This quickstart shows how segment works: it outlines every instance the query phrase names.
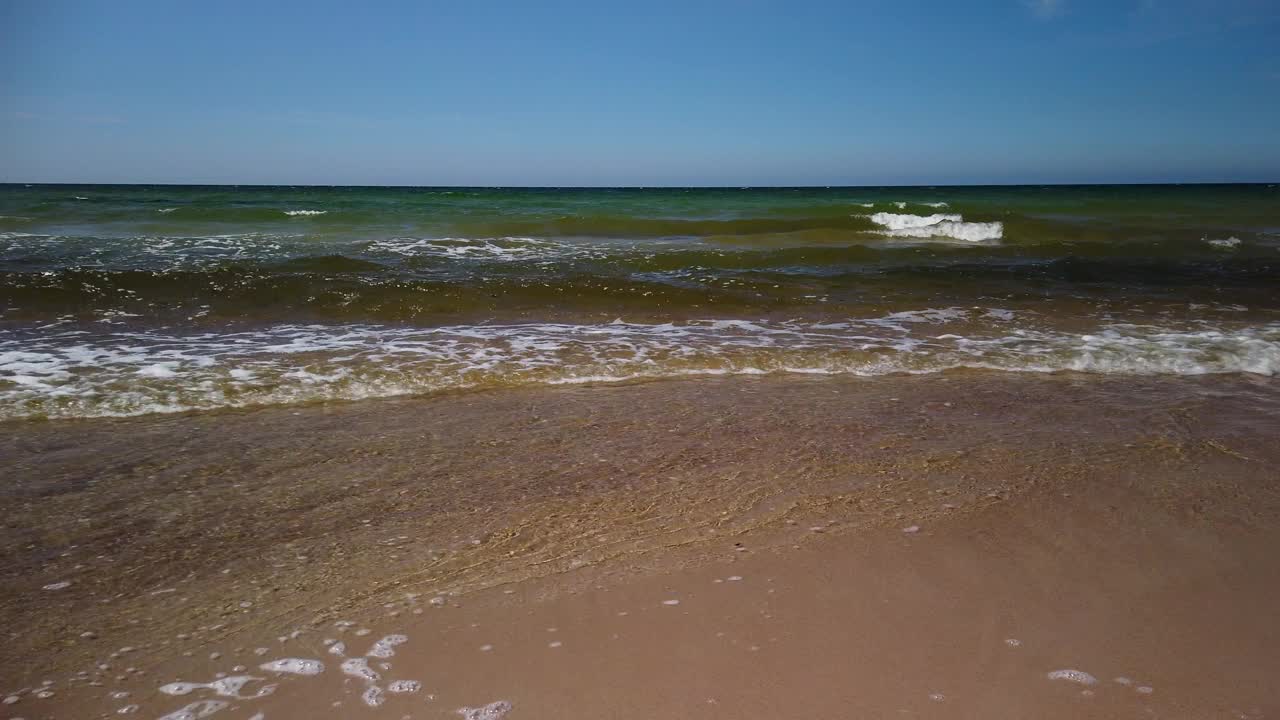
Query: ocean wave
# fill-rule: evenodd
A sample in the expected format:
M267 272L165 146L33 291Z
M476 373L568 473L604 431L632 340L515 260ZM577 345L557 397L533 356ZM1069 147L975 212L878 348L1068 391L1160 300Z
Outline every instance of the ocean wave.
M582 243L570 243L525 237L509 237L476 239L460 238L424 238L401 237L372 241L367 244L367 250L376 253L388 253L410 257L438 257L452 259L509 261L535 259L560 258L600 253L603 249Z
M992 222L964 222L962 215L951 213L937 213L926 216L880 212L870 216L871 221L885 228L880 234L892 237L907 238L947 238L968 242L979 242L999 240L1003 237L1003 223L998 221Z
M317 216L327 214L328 211L322 210L307 210L304 209L300 210L287 210L283 211L285 215L292 216Z
M158 213L167 214L175 211L180 208L174 207L168 207L166 208L161 208L157 210Z
M1218 373L1249 373L1270 376L1280 373L1280 323L1259 326L1170 328L1128 324L1102 324L1084 333L1040 328L1002 308L928 308L871 318L821 322L725 319L648 324L619 321L597 324L542 323L414 328L377 325L282 325L263 329L183 335L164 331L89 330L54 327L41 331L0 331L0 418L96 417L417 394L465 388L617 381L708 375L789 373L874 375L932 373L964 368L1027 372L1196 375Z
M963 220L962 216L958 214L934 214L926 216L880 212L870 216L873 222L891 230L897 230L927 227L943 222L959 222Z
M1204 238L1204 240L1208 245L1219 248L1232 249L1238 247L1242 242L1238 237L1230 236L1232 237L1215 239Z

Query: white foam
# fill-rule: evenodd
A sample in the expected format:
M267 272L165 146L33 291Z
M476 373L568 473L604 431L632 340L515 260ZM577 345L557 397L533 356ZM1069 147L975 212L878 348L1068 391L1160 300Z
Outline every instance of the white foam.
M0 329L0 420L30 417L98 417L326 400L351 400L467 388L490 384L560 384L674 377L781 373L874 375L937 372L961 367L1030 372L1078 371L1095 373L1193 375L1219 373L1280 374L1280 322L1258 325L1198 322L1168 327L1103 322L1081 332L1040 328L1033 312L1019 317L1004 309L952 307L896 312L879 317L821 322L711 319L661 323L462 325L420 328L373 325L284 325L243 332L181 334L107 329L96 333L58 328L18 331Z
M1055 670L1046 674L1049 680L1060 680L1085 685L1095 685L1098 681L1094 676L1086 672L1074 669Z
M178 374L172 366L168 364L156 363L142 368L136 371L136 374L144 377L161 378L170 378L174 377Z
M160 692L168 695L179 696L187 695L196 690L207 689L220 696L241 699L248 699L267 696L274 692L275 685L265 685L252 695L242 695L241 691L248 683L261 679L251 676L228 676L206 683L182 682L175 682L164 685L159 688Z
M408 638L404 635L394 634L386 636L374 643L366 655L370 657L383 658L393 657L395 653L394 647L407 642Z
M378 707L384 703L385 697L381 688L375 685L370 685L362 695L362 700L368 707Z
M372 669L365 658L351 658L344 661L340 666L342 671L345 675L372 683L379 681L381 677L379 673Z
M228 707L228 703L217 700L202 700L190 704L159 718L158 720L199 720L210 716Z
M926 216L880 212L869 216L873 222L887 229L880 233L889 237L926 239L933 238L946 238L968 242L979 242L999 240L1003 237L1003 224L999 222L965 222L960 214L933 214Z
M369 251L414 257L437 257L442 259L501 262L541 260L545 261L578 258L602 258L618 248L592 244L581 241L569 242L525 237L459 238L451 237L429 238L399 237L373 241L368 245Z
M156 211L163 214L174 212L179 208L173 207L169 207L167 208L161 208Z
M880 212L869 216L872 221L891 230L898 230L928 227L943 222L960 222L964 219L958 214L934 214L926 216Z
M387 691L391 693L417 693L421 688L421 682L414 680L395 680L388 684Z
M259 666L261 669L276 673L306 675L316 675L322 673L325 668L323 662L313 659L283 658L264 663Z
M316 216L325 214L329 211L319 210L307 210L289 210L283 211L285 215L292 216Z
M1238 247L1242 242L1239 238L1232 236L1232 237L1216 239L1204 239L1209 245L1220 248L1232 249Z
M917 238L921 239L936 238L948 238L972 243L999 240L1003 235L1003 224L999 222L955 222L945 221L933 225L886 231L882 234L898 238Z
M70 586L73 583L70 581L61 581L44 585L41 589L48 591L55 591L64 589Z
M458 709L457 713L463 716L464 720L499 720L512 710L512 704L504 700L499 700L478 708L465 707Z

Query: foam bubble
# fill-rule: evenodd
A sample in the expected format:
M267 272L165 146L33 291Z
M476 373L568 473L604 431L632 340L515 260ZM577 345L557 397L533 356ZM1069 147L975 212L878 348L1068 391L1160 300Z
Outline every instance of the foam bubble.
M362 695L362 701L370 707L378 707L384 703L385 697L382 689L375 685L370 685Z
M256 679L250 676L233 676L220 678L208 683L178 682L166 684L159 688L160 693L176 696L186 695L198 689L209 689L220 695L235 697L239 697L239 691L249 682Z
M421 688L421 682L414 680L395 680L388 684L387 691L393 693L417 693Z
M364 658L349 658L342 663L340 667L344 674L370 683L377 682L381 676L369 666L368 661Z
M1047 673L1048 680L1060 680L1085 685L1095 685L1098 681L1094 676L1086 672L1074 669L1066 669L1062 670L1058 670Z
M261 669L278 673L304 675L317 675L324 671L324 665L321 661L312 659L284 658L264 663L259 666Z
M1216 239L1211 239L1205 238L1205 241L1211 246L1226 249L1232 249L1238 247L1242 242L1239 238L1232 236L1232 237Z
M404 643L408 640L407 636L396 634L386 636L374 643L366 654L368 657L385 658L393 657L395 653L394 647Z
M319 210L289 210L283 211L285 215L292 216L319 216L327 213L329 211Z
M499 700L478 708L465 707L458 709L457 713L463 716L464 720L499 720L512 710L512 704L504 700Z
M210 716L228 707L228 702L216 700L202 700L190 704L159 718L158 720L199 720Z

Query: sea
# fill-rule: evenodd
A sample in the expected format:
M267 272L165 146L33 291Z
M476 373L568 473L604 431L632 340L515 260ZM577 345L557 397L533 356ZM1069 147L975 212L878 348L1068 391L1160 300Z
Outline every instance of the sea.
M971 372L1133 375L1275 374L1280 371L1280 189L1275 184L944 187L721 188L546 188L62 185L0 185L0 421L87 418L333 401L519 386L633 381L702 376L794 374L874 376Z

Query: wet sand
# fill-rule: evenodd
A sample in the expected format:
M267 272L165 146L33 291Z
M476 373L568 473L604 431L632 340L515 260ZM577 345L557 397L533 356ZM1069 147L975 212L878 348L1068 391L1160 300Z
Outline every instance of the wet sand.
M8 634L0 656L1 718L161 717L194 703L226 703L213 718L460 717L457 710L509 702L508 718L1273 717L1280 710L1273 680L1280 667L1280 556L1280 384L1251 378L1149 379L967 373L933 377L859 379L751 378L489 392L430 398L98 421L7 424L0 445L6 466L0 617ZM221 688L165 687L174 682L211 683L222 673ZM230 697L226 679L252 676Z

